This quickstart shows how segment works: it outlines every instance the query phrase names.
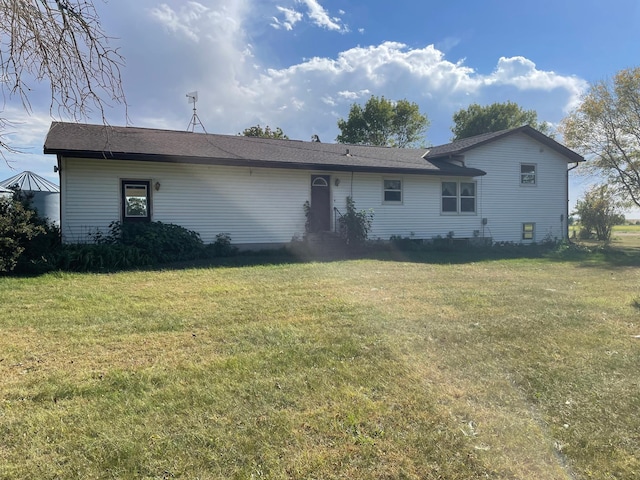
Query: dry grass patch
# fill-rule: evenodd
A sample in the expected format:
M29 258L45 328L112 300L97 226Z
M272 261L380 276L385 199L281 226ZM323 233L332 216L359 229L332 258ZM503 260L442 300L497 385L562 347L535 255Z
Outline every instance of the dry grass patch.
M631 478L640 472L638 401L640 344L638 311L632 304L638 293L638 271L587 258L580 262L519 259L456 264L433 264L366 260L308 264L93 275L51 275L28 279L0 279L0 301L6 313L0 321L0 478L340 478Z

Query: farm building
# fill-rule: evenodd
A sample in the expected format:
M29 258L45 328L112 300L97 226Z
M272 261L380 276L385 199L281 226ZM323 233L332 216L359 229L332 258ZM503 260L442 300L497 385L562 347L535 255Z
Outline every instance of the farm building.
M58 186L38 175L28 170L0 182L0 187L10 190L17 188L32 198L32 205L42 218L46 218L53 223L60 225L60 190Z

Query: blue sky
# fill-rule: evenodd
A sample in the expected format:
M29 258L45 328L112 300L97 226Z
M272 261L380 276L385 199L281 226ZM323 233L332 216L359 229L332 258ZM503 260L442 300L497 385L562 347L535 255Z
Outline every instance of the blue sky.
M122 73L128 104L129 125L186 130L192 115L185 93L198 90L198 114L208 133L235 134L254 124L280 126L290 138L308 140L316 133L325 142L336 141L338 119L347 116L351 103L364 103L372 95L416 102L431 121L426 142L436 145L450 141L453 112L472 104L513 101L528 109L536 109L539 119L556 125L577 103L589 84L612 76L619 70L640 65L640 3L636 0L566 0L523 2L508 0L391 1L365 0L202 0L198 1L114 0L94 1L104 28L127 61ZM52 118L46 89L33 83L32 112L27 116L16 98L6 97L2 115L17 123L9 130L11 145L26 152L5 156L13 169L0 161L0 180L29 169L57 183L53 168L56 159L41 154L43 141ZM109 123L122 126L127 123L124 107L115 105L106 112ZM571 204L592 179L574 175L571 182ZM92 124L102 121L98 116L86 120Z

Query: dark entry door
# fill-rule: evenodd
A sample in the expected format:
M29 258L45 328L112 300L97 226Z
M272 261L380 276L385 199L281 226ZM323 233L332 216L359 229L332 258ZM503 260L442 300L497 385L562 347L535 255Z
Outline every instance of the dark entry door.
M326 175L311 175L311 205L309 223L311 232L330 231L330 176Z

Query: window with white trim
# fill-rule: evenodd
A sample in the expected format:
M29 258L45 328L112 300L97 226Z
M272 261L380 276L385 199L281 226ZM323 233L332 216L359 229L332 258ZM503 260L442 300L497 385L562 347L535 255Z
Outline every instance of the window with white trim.
M520 164L520 185L536 185L536 164Z
M441 212L452 214L476 214L476 182L443 181L441 185Z
M402 179L383 179L383 199L385 203L402 203Z
M529 222L522 224L522 240L525 241L531 241L535 240L535 223Z

